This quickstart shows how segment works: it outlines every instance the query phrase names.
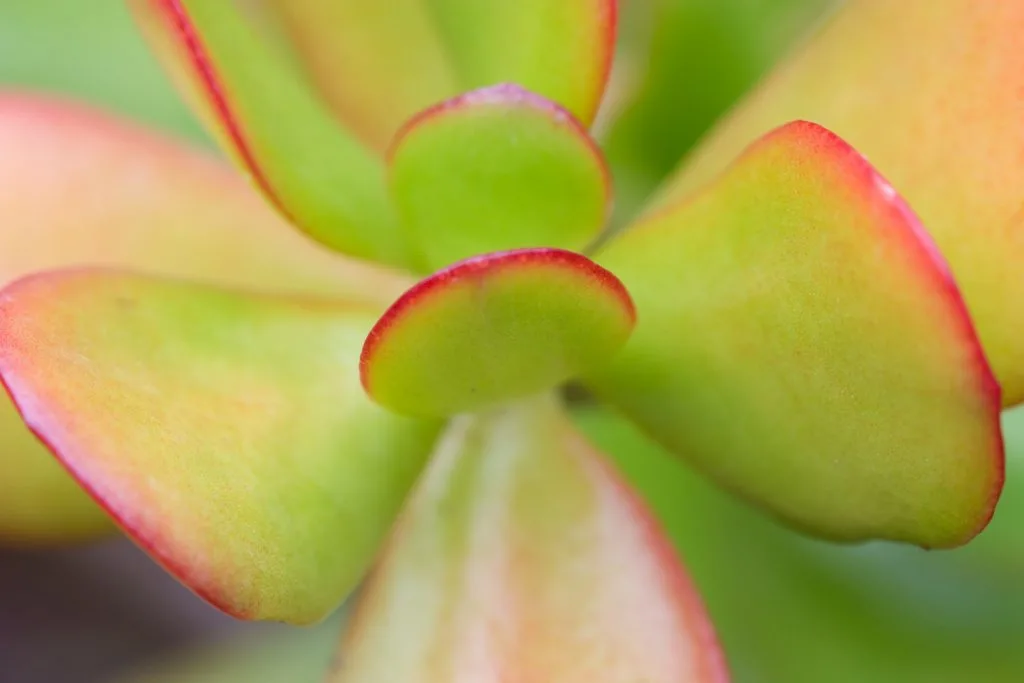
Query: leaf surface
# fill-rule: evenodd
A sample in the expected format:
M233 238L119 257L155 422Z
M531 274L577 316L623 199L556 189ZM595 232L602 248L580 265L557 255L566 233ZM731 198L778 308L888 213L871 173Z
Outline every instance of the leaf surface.
M264 296L111 271L72 270L31 276L6 288L0 297L0 375L28 425L131 536L188 587L235 617L305 623L320 620L361 580L430 449L438 424L393 416L369 402L359 387L356 357L373 316L361 308L322 299Z
M604 223L610 201L610 179L599 148L574 118L561 107L516 86L507 85L474 91L419 114L402 129L388 157L391 191L410 236L429 268L437 268L485 252L528 247L556 247L580 250L596 237Z
M130 0L136 19L170 75L196 113L273 206L300 229L321 242L341 252L394 265L407 265L408 255L386 192L383 163L354 136L343 128L294 67L231 2L220 0Z
M172 139L142 129L126 120L54 98L9 91L0 96L0 285L36 270L83 264L117 266L233 287L298 294L333 295L382 309L410 284L403 276L334 254L302 236L277 216L230 166ZM0 399L0 537L7 541L39 543L86 537L110 530L109 521L30 434L8 400Z
M662 202L671 202L710 180L752 140L786 121L803 118L826 126L867 156L915 210L951 266L1004 392L1005 406L1024 401L1024 306L1024 278L1020 278L1020 265L1024 260L1024 127L1020 124L1024 113L1024 53L1019 46L1024 23L1024 4L1017 2L851 0L814 37L785 62L708 137L662 194Z
M615 42L618 0L519 0L513 3L502 0L429 0L435 12L435 18L451 54L455 71L466 90L508 82L513 82L560 104L589 126L596 114L608 78Z
M416 489L352 618L331 683L424 683L534 681L570 683L724 683L728 676L706 613L671 546L648 511L607 462L570 425L553 401L535 399L485 415L460 417L453 422Z
M598 261L620 276L635 298L640 320L634 337L610 365L593 373L592 385L657 439L727 487L803 529L838 540L892 539L934 548L965 544L988 523L1001 490L1004 469L999 391L953 279L922 227L900 198L854 149L815 123L795 122L776 130L755 144L723 175L690 200L669 205L638 223L612 243Z
M366 339L361 358L362 384L376 402L402 414L443 416L474 410L548 389L608 359L628 338L635 320L632 301L619 280L580 254L555 249L536 249L494 253L462 261L419 282L398 299L379 320Z

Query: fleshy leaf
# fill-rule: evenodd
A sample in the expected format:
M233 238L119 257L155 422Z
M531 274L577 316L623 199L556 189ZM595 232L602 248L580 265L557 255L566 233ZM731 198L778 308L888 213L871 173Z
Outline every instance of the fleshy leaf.
M321 242L345 253L396 265L407 265L408 254L386 193L383 164L337 123L328 109L307 86L301 74L267 41L261 41L257 31L230 1L218 0L129 0L138 21L154 49L197 113L270 201L299 228Z
M619 275L635 298L641 321L634 336L609 367L592 377L594 386L670 449L692 461L720 483L806 530L841 541L880 537L932 547L956 546L970 540L989 521L1003 481L999 390L977 340L966 309L943 261L906 205L858 153L828 131L811 123L797 122L778 129L750 148L730 170L691 200L671 205L623 233L598 260Z
M868 157L917 213L950 264L969 307L985 349L1003 387L1006 406L1024 400L1024 287L1019 265L1024 261L1024 167L1020 153L1024 140L1020 94L1024 86L1024 52L1020 48L1020 30L1024 23L1024 4L1017 2L979 2L972 0L878 2L874 0L851 0L708 137L663 195L667 203L699 186L719 172L749 141L792 119L808 119L828 127Z
M9 286L0 297L0 375L28 425L140 545L193 590L223 610L243 618L312 622L330 612L363 575L431 447L438 425L393 416L372 404L360 389L355 358L373 318L360 308L322 299L264 296L109 271L74 270L31 276Z
M511 84L476 91L437 106L415 117L400 133L390 154L390 186L405 227L430 268L437 268L477 254L506 249L530 247L583 248L603 227L609 203L610 180L599 148L565 109Z
M454 420L400 518L382 559L356 607L331 683L422 683L532 681L572 683L725 683L727 672L704 608L666 538L642 503L605 460L564 418L554 401L535 399L480 416L464 416Z
M27 94L9 93L0 96L0 284L36 270L76 264L120 266L234 286L312 294L332 294L385 307L410 284L405 278L346 259L319 247L279 219L229 166L120 119L78 105ZM109 521L30 434L9 402L0 398L0 538L34 543L87 536L109 528Z
M479 409L498 402L536 393L566 380L608 358L626 342L636 318L629 294L613 275L579 254L555 249L536 249L494 253L462 261L419 282L392 305L369 333L361 355L362 384L377 403L404 414L444 416Z
M617 18L617 0L517 0L429 0L454 61L454 67L464 87L472 89L508 82L514 82L562 105L588 126L594 120L608 77L614 48Z
M421 0L269 0L270 8L277 16L321 94L340 118L374 148L384 150L401 124L416 112L459 92L443 45L433 25L429 7Z

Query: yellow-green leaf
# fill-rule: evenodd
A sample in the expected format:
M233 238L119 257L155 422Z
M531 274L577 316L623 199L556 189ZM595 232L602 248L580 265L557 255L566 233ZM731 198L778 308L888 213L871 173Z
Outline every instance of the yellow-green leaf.
M462 261L425 279L406 292L383 315L368 336L361 357L362 382L368 393L381 405L405 414L443 416L469 411L546 390L608 359L627 340L636 318L629 294L615 277L580 254L555 249L532 249L489 254Z
M455 71L466 90L508 82L512 82L559 103L589 126L596 114L608 78L615 42L618 0L515 0L428 0L434 9L437 22L451 54Z
M225 0L130 0L137 20L161 61L202 120L273 205L300 229L325 244L345 253L396 265L406 265L409 257L386 193L383 164L350 133L343 129L294 67L265 40L233 3Z
M384 150L400 125L416 112L456 94L459 90L443 43L434 27L430 11L423 0L268 0L269 8L277 18L322 96L346 125L376 150Z
M102 270L71 270L25 277L0 294L0 375L28 425L132 537L192 590L227 612L243 618L311 622L328 614L362 578L430 449L439 425L392 416L369 401L359 387L357 355L373 316L360 308L326 299L245 294L224 289Z
M1024 131L1021 93L1024 88L1024 52L1020 48L1020 34L1024 24L1024 3L969 0L850 0L813 38L780 67L711 134L664 193L665 201L680 197L713 177L750 141L788 120L807 119L828 127L866 155L914 209L948 261L963 292L987 354L1004 389L1004 404L1015 404L1024 399L1024 288L1019 264L1024 262Z
M383 308L411 284L403 277L334 254L302 236L280 219L230 166L182 144L85 106L24 93L7 93L0 96L0 285L35 270L80 264L117 266L232 286L299 294L331 294ZM0 540L39 543L81 538L109 530L109 521L27 430L8 400L0 400Z
M965 306L944 262L908 207L858 153L828 131L811 123L796 122L778 129L754 145L723 175L689 200L670 204L620 235L598 260L622 278L637 302L638 326L631 340L609 367L594 374L593 385L658 440L730 489L804 529L841 541L881 537L931 547L953 547L972 539L990 519L1004 479L999 389L979 344Z
M391 190L406 229L427 267L433 270L481 253L516 248L539 247L583 248L595 238L603 226L610 202L610 179L599 148L569 113L555 104L516 86L504 85L468 93L416 116L399 134L389 156Z

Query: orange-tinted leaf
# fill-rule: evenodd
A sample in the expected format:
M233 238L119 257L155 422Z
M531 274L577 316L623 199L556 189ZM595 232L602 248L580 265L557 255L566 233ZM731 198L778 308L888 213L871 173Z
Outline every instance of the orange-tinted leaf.
M545 681L573 683L725 683L727 672L706 614L672 548L644 506L613 469L571 426L555 403L544 398L478 416L460 417L453 422L403 513L384 556L360 599L330 683L503 683L507 681Z
M615 43L618 0L515 0L428 0L436 13L437 21L451 53L455 69L465 89L474 89L507 82L513 82L560 104L588 125L594 120L607 81Z
M294 293L331 294L384 307L409 285L403 277L332 254L291 229L248 186L242 177L224 163L124 121L79 105L22 93L0 94L0 284L36 270L80 263L118 266L234 286ZM109 528L109 521L29 433L8 400L0 400L0 539L39 542L91 535Z
M967 302L987 354L1004 389L1005 405L1024 400L1024 287L1019 265L1024 261L1024 108L1024 54L1019 45L1024 23L1024 3L968 0L850 0L819 32L731 114L690 159L664 196L666 201L692 190L721 170L750 141L788 120L807 119L828 127L866 155L914 209L948 261Z
M193 590L227 612L240 617L307 623L328 614L362 578L428 453L440 425L392 416L369 401L359 386L357 356L374 314L359 307L320 298L260 295L111 271L69 270L26 277L0 293L0 376L29 426L128 533Z
M429 9L422 0L269 0L270 8L277 17L319 90L340 118L374 148L384 150L401 123L418 111L459 92L443 43L434 28Z

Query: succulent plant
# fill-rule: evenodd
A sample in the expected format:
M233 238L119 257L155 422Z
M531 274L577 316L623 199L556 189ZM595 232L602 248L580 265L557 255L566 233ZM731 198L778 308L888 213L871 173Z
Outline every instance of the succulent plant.
M23 421L126 533L197 594L236 617L306 623L321 620L366 579L331 681L723 681L727 670L702 606L670 544L642 500L566 416L562 387L582 387L720 486L810 535L846 542L883 538L935 549L962 546L989 523L1004 482L1000 410L1024 398L1014 265L1019 208L1018 59L1012 50L1024 3L852 0L721 123L650 201L621 226L610 223L614 182L595 132L611 67L618 9L615 0L276 1L133 0L138 23L189 103L242 172L97 111L22 94L0 96L0 150L20 163L0 163L0 215L27 228L4 254L7 275L27 273L0 294L0 374ZM0 507L4 535L54 538L92 534L107 520L37 458L26 431L3 425L15 498Z

